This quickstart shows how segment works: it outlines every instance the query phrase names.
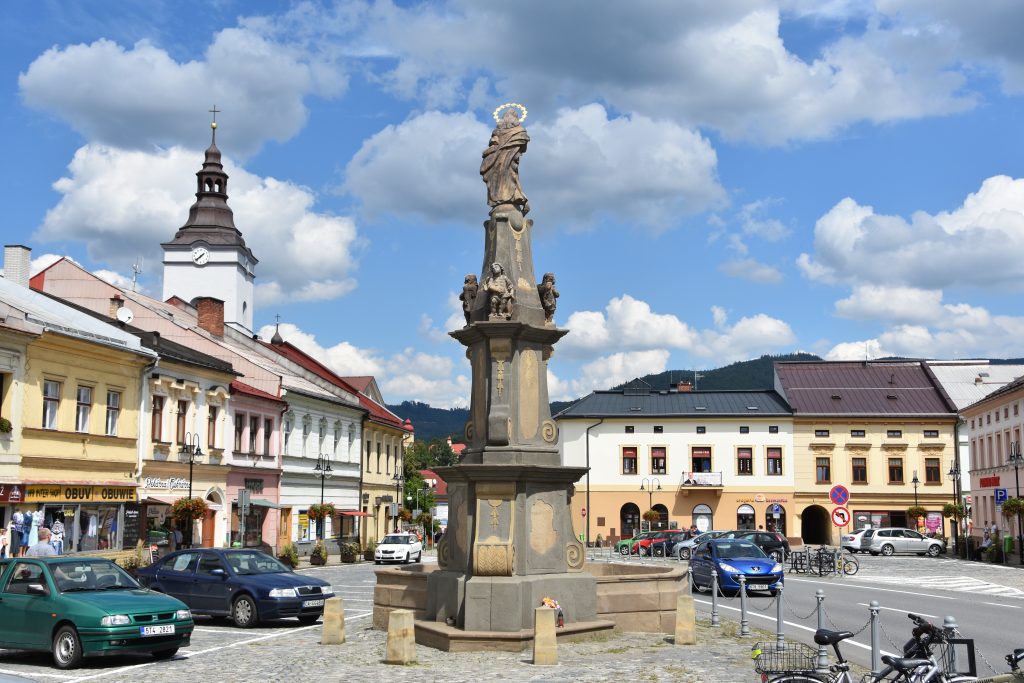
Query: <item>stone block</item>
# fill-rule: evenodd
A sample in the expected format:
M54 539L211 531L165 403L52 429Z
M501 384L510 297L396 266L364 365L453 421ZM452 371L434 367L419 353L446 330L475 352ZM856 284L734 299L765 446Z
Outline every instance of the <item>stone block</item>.
M394 610L389 615L385 657L384 662L388 664L408 664L416 661L414 613L410 610Z
M558 664L556 628L556 610L546 607L535 608L533 652L533 665L554 665Z
M692 645L696 644L696 633L695 610L694 602L692 597L680 592L677 599L675 625L675 637L674 641L676 645Z
M345 644L346 638L344 616L344 608L342 598L336 596L326 600L322 620L322 627L321 644Z

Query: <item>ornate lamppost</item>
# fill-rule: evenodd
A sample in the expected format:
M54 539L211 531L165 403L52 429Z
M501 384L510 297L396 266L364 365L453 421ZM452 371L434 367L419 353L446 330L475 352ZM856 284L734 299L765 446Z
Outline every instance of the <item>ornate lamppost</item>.
M1014 465L1016 490L1016 497L1020 500L1019 466L1024 462L1024 456L1022 456L1020 442L1012 442L1010 452L1009 462ZM1020 562L1024 566L1024 529L1021 528L1024 524L1019 510L1017 516L1018 535L1017 544L1019 551Z
M921 482L920 481L917 474L917 472L915 469L911 483L914 487L914 503L915 507L918 507L918 488Z
M395 506L394 525L393 532L399 532L398 513L398 509L402 500L401 489L405 482L405 479L401 471L396 471L393 477L396 489L395 500Z
M959 507L961 503L960 485L961 481L961 472L958 458L954 458L953 464L948 472L948 476L952 479L954 488L953 526L952 530L953 534L954 548L954 553L959 554L960 547L959 536L960 526Z
M324 497L324 486L325 480L331 477L333 473L329 458L329 454L320 453L314 470L321 479L320 504L321 513L319 519L320 533L319 535L321 540L325 539L326 523L325 516L323 515Z
M656 490L661 490L660 481L658 478L645 478L642 479L640 491L647 491L649 496L649 501L648 510L653 510L653 492ZM648 519L648 531L653 530L653 521Z
M187 455L189 464L189 493L188 498L192 499L193 479L193 469L196 459L203 455L200 446L200 440L198 432L194 434L187 432L179 449L179 455ZM193 533L194 521L190 507L188 517L188 524L187 543L190 548L193 542Z

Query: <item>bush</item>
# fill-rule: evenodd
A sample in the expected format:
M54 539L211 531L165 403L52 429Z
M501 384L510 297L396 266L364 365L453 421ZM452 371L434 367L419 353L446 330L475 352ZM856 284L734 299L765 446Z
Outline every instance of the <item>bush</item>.
M298 552L294 545L288 544L282 547L278 555L278 559L284 564L294 568L299 565L299 557Z

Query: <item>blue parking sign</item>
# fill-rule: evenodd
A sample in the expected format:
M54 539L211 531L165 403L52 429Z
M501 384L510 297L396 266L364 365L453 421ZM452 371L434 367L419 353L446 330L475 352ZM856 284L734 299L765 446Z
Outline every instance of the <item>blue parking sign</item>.
M1008 493L1007 489L1003 488L994 489L995 499L995 504L1000 505L1008 500Z

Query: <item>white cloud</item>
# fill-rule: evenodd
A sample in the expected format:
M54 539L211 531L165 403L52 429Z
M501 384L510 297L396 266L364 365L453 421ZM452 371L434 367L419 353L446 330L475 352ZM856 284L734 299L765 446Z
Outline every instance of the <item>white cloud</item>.
M702 330L691 352L699 357L712 359L716 362L725 363L752 358L773 350L786 349L796 343L797 339L789 325L783 321L761 314L741 318L733 326L728 326L723 312L719 308L715 313L716 330Z
M71 261L77 264L75 260L59 254L49 253L45 253L31 259L30 268L30 272L33 276L57 262L62 258L66 258Z
M640 351L620 352L600 357L580 367L578 377L570 380L562 380L549 369L548 376L548 388L550 400L572 400L599 389L607 389L637 377L665 371L671 353L663 348Z
M600 104L590 104L577 109L561 108L553 120L528 126L532 141L521 163L521 179L539 227L550 229L559 225L586 226L605 214L660 230L676 225L680 217L720 205L726 196L716 177L717 156L708 141L697 133L670 122L635 115L610 118ZM461 221L476 223L487 217L486 192L478 172L481 153L488 143L490 128L471 115L428 112L387 127L364 142L347 167L344 189L359 198L369 215L387 213L416 217L430 222Z
M876 338L862 341L844 342L836 345L823 356L827 360L868 360L883 357L887 357L895 355L881 347L880 343Z
M942 292L937 290L923 290L907 287L891 287L866 285L857 287L850 297L836 302L835 307L836 314L840 317L858 320L888 320L904 322L927 322L939 319L943 313L941 304Z
M69 174L53 185L62 196L57 205L48 212L35 238L45 241L72 240L84 242L92 260L126 270L140 254L152 265L162 262L159 244L172 238L176 229L184 223L194 196L195 173L204 159L201 152L176 147L154 152L128 151L100 145L86 145L78 150L69 167ZM312 301L336 298L352 290L356 284L350 275L357 267L353 253L361 244L353 219L313 212L315 196L309 189L270 177L261 178L235 166L229 158L224 159L230 190L229 204L233 209L237 226L260 262L257 266L258 305L270 305L284 301ZM131 187L132 192L113 192L111 188Z
M749 281L767 284L775 284L783 281L783 275L777 268L757 261L753 259L741 259L724 262L719 268L721 272L732 277L749 280Z

